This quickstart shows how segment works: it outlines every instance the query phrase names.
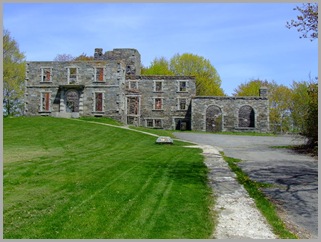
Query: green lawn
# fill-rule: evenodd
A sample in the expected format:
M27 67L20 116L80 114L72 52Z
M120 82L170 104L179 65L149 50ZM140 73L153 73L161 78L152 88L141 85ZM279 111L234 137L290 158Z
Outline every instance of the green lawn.
M22 118L3 118L4 139L3 192L4 197L3 214L3 235L5 239L22 238L73 239L84 238L88 239L113 238L158 238L162 239L171 238L209 238L214 227L211 209L213 204L211 190L207 184L207 169L203 162L202 150L185 148L183 143L175 141L174 145L156 145L154 137L122 129L68 119L58 119L46 117Z

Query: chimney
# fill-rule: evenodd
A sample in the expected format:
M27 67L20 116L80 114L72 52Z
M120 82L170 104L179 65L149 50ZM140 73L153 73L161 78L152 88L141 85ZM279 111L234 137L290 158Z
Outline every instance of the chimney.
M268 96L268 88L264 86L262 86L261 88L260 86L259 92L259 96L263 98L267 98Z
M95 48L94 59L96 60L97 59L98 60L103 59L103 52L102 54L103 50L102 48Z

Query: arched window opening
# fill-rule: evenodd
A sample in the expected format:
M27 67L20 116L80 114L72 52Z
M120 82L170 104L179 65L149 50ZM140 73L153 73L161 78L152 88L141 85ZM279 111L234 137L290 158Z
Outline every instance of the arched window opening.
M254 110L251 106L247 105L243 106L239 109L239 127L247 127L254 128L255 126L255 114Z
M223 122L222 121L222 112L220 108L218 106L212 105L213 106L209 106L206 111L206 131L209 132L221 132L223 127L222 126Z

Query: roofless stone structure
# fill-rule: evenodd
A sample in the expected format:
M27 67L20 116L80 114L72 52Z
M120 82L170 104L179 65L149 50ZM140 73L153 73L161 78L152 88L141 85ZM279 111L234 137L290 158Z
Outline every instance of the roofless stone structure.
M125 124L155 128L186 130L196 130L212 132L241 130L249 130L265 132L269 131L269 113L267 93L267 88L260 89L260 96L254 97L204 97L196 96L196 88L194 76L147 76L141 75L141 55L136 49L116 49L103 53L103 49L96 48L94 54L94 60L88 61L70 61L66 62L48 61L33 61L27 63L25 86L25 115L32 116L37 115L59 117L70 117L77 118L83 116L111 117Z

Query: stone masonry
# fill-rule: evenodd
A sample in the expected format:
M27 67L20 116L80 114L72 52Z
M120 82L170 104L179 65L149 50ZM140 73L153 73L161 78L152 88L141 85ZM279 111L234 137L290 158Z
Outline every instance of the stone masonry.
M93 61L70 61L66 62L44 61L39 62L35 61L27 63L25 86L25 115L32 116L38 115L58 117L77 118L83 116L111 117L125 124L155 128L190 130L201 130L211 132L230 130L252 130L265 132L269 130L268 109L268 100L266 96L267 89L261 89L260 97L195 97L196 91L195 79L190 76L141 76L141 58L139 52L135 49L116 49L103 53L102 48L96 48Z
M269 129L269 116L268 99L265 97L195 97L192 101L192 130L200 130L209 132L232 131L252 131L267 132Z

